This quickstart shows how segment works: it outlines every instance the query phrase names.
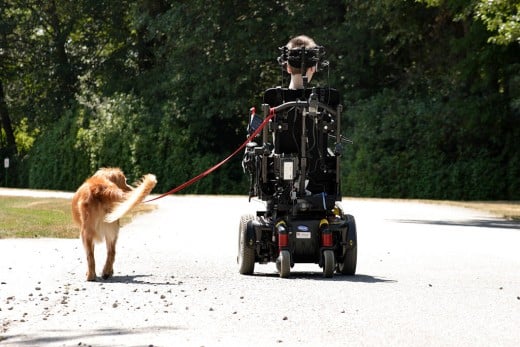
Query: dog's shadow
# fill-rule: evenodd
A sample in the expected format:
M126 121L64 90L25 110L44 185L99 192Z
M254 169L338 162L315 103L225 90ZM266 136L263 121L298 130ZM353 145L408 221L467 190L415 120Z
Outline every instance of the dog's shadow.
M97 278L98 282L109 283L135 284L152 285L175 285L178 284L174 281L167 281L161 282L157 281L145 280L151 276L153 279L153 275L149 274L147 275L132 275L114 276L107 279Z

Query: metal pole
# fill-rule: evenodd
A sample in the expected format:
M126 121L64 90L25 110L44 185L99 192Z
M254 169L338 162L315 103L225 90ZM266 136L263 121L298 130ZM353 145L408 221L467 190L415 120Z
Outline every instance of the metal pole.
M8 173L9 163L10 165L9 161L9 158L4 158L5 177L5 185L7 188L8 184Z

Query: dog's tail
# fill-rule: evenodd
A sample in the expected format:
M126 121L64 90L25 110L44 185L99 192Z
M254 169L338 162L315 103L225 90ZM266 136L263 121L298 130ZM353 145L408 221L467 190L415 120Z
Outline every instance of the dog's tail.
M122 217L135 206L144 200L144 199L151 191L155 186L157 182L155 175L151 174L146 174L143 178L140 184L132 191L128 193L123 201L117 204L113 210L104 217L105 222L111 223L121 218Z

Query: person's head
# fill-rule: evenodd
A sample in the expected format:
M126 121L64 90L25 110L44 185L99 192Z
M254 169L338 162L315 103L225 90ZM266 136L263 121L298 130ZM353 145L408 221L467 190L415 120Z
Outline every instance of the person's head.
M315 41L311 38L305 35L300 35L292 38L286 45L286 46L289 51L289 56L291 56L291 51L298 50L302 48L308 49L312 49L317 47ZM291 60L289 60L287 64L287 72L292 75L297 74L302 74L303 72L301 68L301 59L295 63L291 64ZM305 66L306 70L306 75L310 81L312 74L316 71L314 63L312 66Z

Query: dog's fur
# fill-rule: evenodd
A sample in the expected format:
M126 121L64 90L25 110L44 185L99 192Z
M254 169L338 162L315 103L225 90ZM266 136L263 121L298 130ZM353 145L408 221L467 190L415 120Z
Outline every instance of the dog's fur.
M94 252L94 243L100 242L105 238L107 250L107 257L101 278L106 279L113 275L113 265L115 258L115 250L119 229L119 219L145 198L157 184L155 175L149 174L145 175L139 185L135 188L128 185L124 174L119 168L102 168L84 182L78 189L72 199L72 214L74 221L80 228L80 234L86 254L88 264L87 281L92 281L96 280Z

